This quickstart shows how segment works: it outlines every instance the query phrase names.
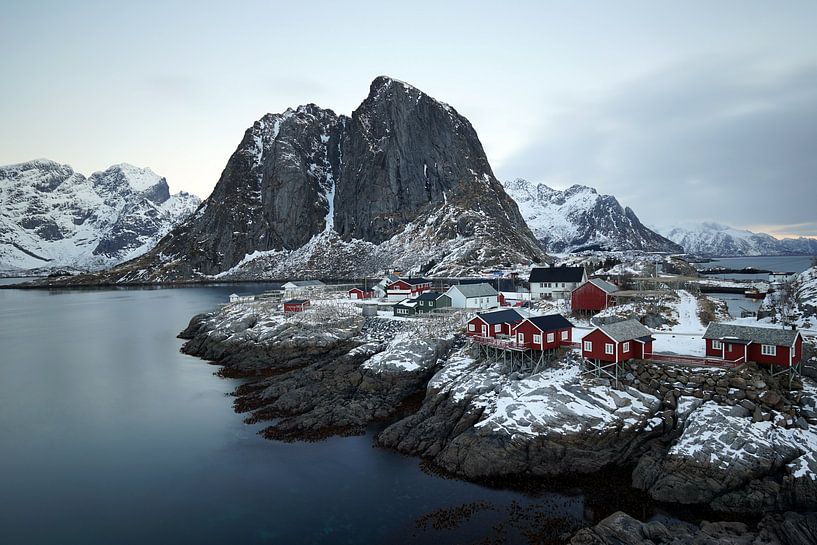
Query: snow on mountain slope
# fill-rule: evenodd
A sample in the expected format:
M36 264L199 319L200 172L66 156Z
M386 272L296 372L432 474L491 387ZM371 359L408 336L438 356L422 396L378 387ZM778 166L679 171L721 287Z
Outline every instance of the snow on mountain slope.
M534 184L521 178L503 183L506 192L515 200L523 217L536 237L548 252L566 252L588 248L595 248L611 250L636 250L678 252L682 249L671 241L666 239L644 226L629 207L622 207L614 196L598 194L596 190L585 186L575 185L563 191L553 189L543 184Z
M147 251L174 226L191 214L201 202L198 198L183 192L171 196L166 180L149 170L122 163L86 177L67 166L43 158L33 161L0 167L0 271L54 270L58 268L101 269L136 257Z
M744 256L767 255L817 255L817 240L801 237L801 238L777 239L765 233L756 233L746 230L741 230L713 222L690 223L657 228L657 232L680 245L689 253L705 256Z

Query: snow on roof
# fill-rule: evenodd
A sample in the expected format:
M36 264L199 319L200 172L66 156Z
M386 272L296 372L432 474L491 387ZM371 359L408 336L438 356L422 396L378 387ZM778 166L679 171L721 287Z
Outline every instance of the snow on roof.
M622 342L651 336L651 331L636 320L632 319L618 322L596 326L609 337L615 341Z
M620 289L615 285L602 279L596 278L592 278L588 282L601 289L607 293L614 293Z
M302 305L309 302L308 300L304 299L292 299L285 301L284 304L293 305Z
M325 284L318 280L301 280L297 281L293 281L287 282L284 286L290 285L297 287L307 287L322 286Z
M767 344L779 346L791 346L799 333L797 330L747 326L713 322L709 324L702 338L709 339L733 339L733 343L742 340L763 344Z
M489 284L485 283L481 283L477 284L463 284L451 286L450 290L457 290L464 296L467 298L496 296L498 295L497 291Z

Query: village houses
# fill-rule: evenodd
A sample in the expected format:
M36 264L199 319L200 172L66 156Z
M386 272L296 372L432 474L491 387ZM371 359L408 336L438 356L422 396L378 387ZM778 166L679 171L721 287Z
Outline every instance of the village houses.
M563 266L556 267L536 267L532 269L529 278L529 282L532 299L568 299L572 291L582 283L587 281L587 275L584 267L579 266L575 267Z

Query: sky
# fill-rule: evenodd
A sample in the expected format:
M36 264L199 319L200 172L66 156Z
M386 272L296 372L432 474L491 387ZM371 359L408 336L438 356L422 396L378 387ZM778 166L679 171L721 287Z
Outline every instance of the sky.
M145 166L166 177L171 188L207 197L247 127L264 114L311 102L349 115L365 97L371 80L382 73L408 82L453 106L473 123L499 180L522 178L560 188L580 183L614 195L650 226L711 221L783 235L817 236L817 31L817 2L718 1L450 2L303 2L245 1L157 2L0 0L0 165L44 157L65 163L86 175L120 161Z

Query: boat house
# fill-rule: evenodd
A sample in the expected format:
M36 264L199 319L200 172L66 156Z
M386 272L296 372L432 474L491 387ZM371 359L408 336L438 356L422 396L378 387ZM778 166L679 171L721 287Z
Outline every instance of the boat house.
M412 279L399 279L387 285L385 291L387 296L390 301L401 300L410 297L414 297L420 294L431 290L431 281L425 279L417 278Z
M490 312L477 313L468 323L466 333L470 337L479 337L494 338L498 336L505 336L509 337L512 335L513 327L525 319L519 312L513 309L507 309Z

